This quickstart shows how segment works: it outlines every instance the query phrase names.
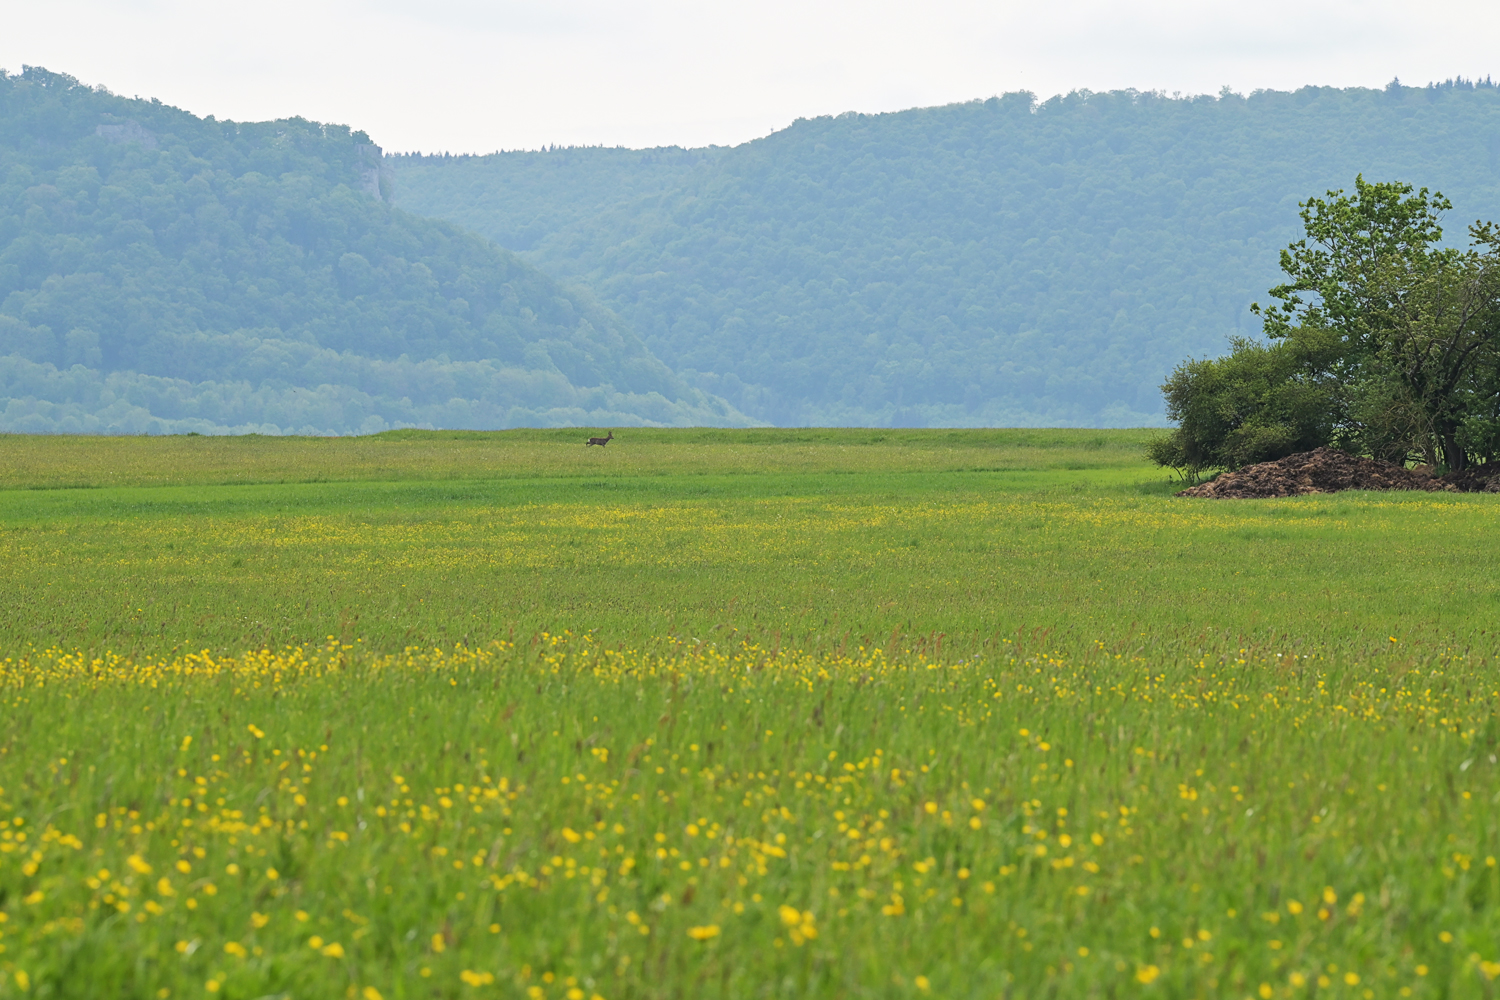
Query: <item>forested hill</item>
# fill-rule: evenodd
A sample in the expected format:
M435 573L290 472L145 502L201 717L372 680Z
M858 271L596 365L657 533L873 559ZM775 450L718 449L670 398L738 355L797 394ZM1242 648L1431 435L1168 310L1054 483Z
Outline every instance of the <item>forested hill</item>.
M40 68L0 76L0 431L227 431L346 433L406 425L479 428L559 424L743 424L747 418L671 373L615 314L473 233L391 207L380 151L363 132L296 119L251 124L201 119L154 101L128 100Z
M645 151L578 149L472 157L391 157L397 204L469 227L519 251L554 276L587 285L637 329L658 357L757 418L786 424L1137 424L1162 421L1161 381L1183 357L1222 353L1229 335L1259 332L1248 306L1278 280L1278 251L1301 232L1297 201L1365 177L1438 187L1454 201L1450 237L1477 217L1500 217L1500 90L1486 82L1380 90L1323 88L1177 99L1132 92L1069 95L1037 104L1026 94L937 108L799 121L780 133L730 149Z

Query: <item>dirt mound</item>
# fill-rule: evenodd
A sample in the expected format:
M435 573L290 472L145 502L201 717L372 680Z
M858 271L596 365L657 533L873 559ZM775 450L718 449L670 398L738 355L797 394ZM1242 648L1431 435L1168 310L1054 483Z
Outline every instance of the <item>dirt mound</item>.
M1460 492L1473 492L1500 493L1500 471L1494 462L1471 467L1462 471L1445 474L1439 480Z
M1464 488L1451 482L1389 463L1353 456L1331 448L1323 448L1221 474L1211 481L1179 492L1177 496L1213 498L1268 498L1339 492L1343 490L1389 490L1458 491ZM1481 481L1478 489L1487 485Z

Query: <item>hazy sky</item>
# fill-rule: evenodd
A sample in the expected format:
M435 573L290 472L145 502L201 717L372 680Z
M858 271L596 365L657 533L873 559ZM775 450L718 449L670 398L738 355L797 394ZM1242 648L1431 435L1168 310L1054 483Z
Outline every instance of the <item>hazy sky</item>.
M977 2L966 0L374 0L0 0L0 68L42 65L126 95L153 96L200 114L248 121L295 115L365 128L387 150L486 151L553 144L660 145L734 144L765 134L796 119L851 110L874 112L973 99L1025 88L1044 97L1076 89L1153 89L1187 94L1324 85L1420 84L1457 75L1500 77L1500 3L1493 0L1246 0L1186 0Z

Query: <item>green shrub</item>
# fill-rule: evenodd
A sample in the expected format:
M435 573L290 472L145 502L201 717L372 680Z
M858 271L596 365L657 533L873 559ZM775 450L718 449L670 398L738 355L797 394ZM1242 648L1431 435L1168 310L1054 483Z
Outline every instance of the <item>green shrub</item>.
M1179 425L1172 433L1148 444L1147 456L1159 465L1171 468L1194 480L1207 470L1237 467L1276 459L1332 443L1347 409L1331 367L1340 345L1337 336L1324 329L1305 328L1276 343L1266 345L1243 339L1234 340L1232 352L1223 358L1190 360L1179 365L1163 386L1169 416Z

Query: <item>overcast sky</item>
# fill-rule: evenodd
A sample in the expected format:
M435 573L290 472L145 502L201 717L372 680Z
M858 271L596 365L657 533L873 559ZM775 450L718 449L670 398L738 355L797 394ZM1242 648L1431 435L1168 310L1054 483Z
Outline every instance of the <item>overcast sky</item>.
M944 104L1025 89L1044 97L1072 90L1130 88L1192 94L1319 85L1382 86L1396 76L1409 85L1461 76L1500 78L1500 2L1485 0L1242 0L1232 3L1209 0L1029 0L1023 3L962 0L329 0L0 0L0 68L42 65L125 95L153 96L198 114L253 121L295 115L364 128L387 150L478 152L555 144L666 145L736 144L768 133L799 117Z

